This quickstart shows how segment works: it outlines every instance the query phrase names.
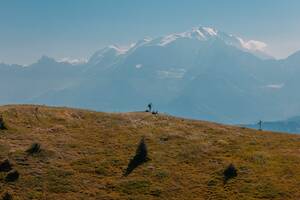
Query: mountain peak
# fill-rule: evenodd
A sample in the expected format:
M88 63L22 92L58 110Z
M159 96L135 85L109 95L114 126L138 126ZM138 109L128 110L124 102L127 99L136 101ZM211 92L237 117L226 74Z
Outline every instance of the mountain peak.
M197 33L202 36L210 36L210 37L212 36L213 37L218 35L218 30L215 29L210 27L198 26L200 27L196 27L192 28L192 31L190 32Z
M211 27L205 26L197 26L187 31L178 33L174 33L156 38L152 39L148 38L141 40L137 41L137 42L126 47L121 47L117 45L111 45L104 48L100 50L93 55L90 60L93 63L98 63L102 61L103 57L109 55L112 57L116 57L120 55L125 55L136 50L140 47L145 46L153 46L166 47L179 41L184 41L180 43L180 48L186 44L186 47L191 43L187 41L199 41L200 43L195 45L201 46L201 42L204 42L214 40L219 41L225 45L232 46L241 50L252 54L262 59L270 59L271 57L264 51L267 45L263 42L254 40L248 40L248 41L234 35L223 32Z
M216 29L208 27L198 26L200 27L195 27L190 30L184 32L178 33L170 34L166 36L161 37L161 40L160 40L158 45L163 46L167 45L181 38L192 39L196 39L201 41L205 41L218 36L218 32ZM154 41L156 41L155 39Z

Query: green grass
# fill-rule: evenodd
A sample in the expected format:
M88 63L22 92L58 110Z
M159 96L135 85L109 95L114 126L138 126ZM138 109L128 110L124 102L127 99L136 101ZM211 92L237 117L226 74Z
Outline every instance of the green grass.
M200 121L183 119L165 115L152 115L148 113L122 113L114 114L64 108L54 108L42 106L17 105L0 107L0 111L9 130L0 131L0 160L8 158L20 173L19 181L7 184L4 180L6 173L0 173L0 194L9 191L15 199L57 199L71 200L75 199L134 200L170 199L175 200L206 199L250 199L300 199L300 136L295 135L266 132ZM146 138L150 160L137 168L127 177L122 176L130 159L134 156L136 148L142 136ZM222 172L231 162L238 168L238 176L230 180L224 185ZM31 144L36 142L41 144L42 152L30 156L25 152Z

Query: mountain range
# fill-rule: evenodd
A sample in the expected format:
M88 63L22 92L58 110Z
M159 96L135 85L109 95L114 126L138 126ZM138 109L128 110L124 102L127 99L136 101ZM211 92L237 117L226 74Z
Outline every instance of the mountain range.
M28 66L0 64L0 104L24 103L29 104L45 104L59 106L67 106L114 112L143 110L150 101L158 111L185 117L215 121L225 123L250 123L260 120L276 120L292 117L300 114L300 96L298 92L300 68L300 51L286 58L278 60L271 57L264 51L266 44L262 42L253 40L247 41L239 37L206 27L197 27L185 32L173 34L152 39L148 38L139 41L125 48L121 48L115 45L108 46L96 52L85 63L77 63L57 60L44 56L35 63Z

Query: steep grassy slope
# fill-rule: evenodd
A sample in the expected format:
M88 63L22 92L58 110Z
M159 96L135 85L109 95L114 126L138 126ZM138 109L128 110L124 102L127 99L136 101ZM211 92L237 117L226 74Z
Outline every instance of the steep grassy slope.
M187 120L164 115L153 115L146 113L111 114L63 108L53 108L38 106L3 106L0 110L9 130L0 130L0 160L7 158L13 163L13 168L18 170L20 177L17 181L9 183L5 182L6 172L0 172L0 193L8 192L12 194L15 199L97 199L101 200L116 199L134 199L138 200L163 199L261 199L300 199L300 137L295 135L260 132L248 129L221 125L207 122ZM135 155L136 146L144 135L151 160L137 168L127 177L122 176L130 159ZM223 184L223 171L231 162L238 168L238 176ZM26 149L34 142L40 143L42 148L40 153L32 156L25 153Z

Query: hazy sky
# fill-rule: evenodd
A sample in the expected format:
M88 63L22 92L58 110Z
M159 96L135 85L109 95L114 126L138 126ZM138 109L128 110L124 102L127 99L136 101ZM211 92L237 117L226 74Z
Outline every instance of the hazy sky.
M10 63L28 64L34 62L42 55L58 58L68 57L77 58L89 57L93 52L109 44L118 44L125 45L148 36L154 37L170 33L186 31L197 25L211 26L217 29L240 36L245 39L253 39L263 41L268 44L268 51L277 58L285 57L295 51L300 49L300 0L294 0L25 0L0 0L0 61Z

